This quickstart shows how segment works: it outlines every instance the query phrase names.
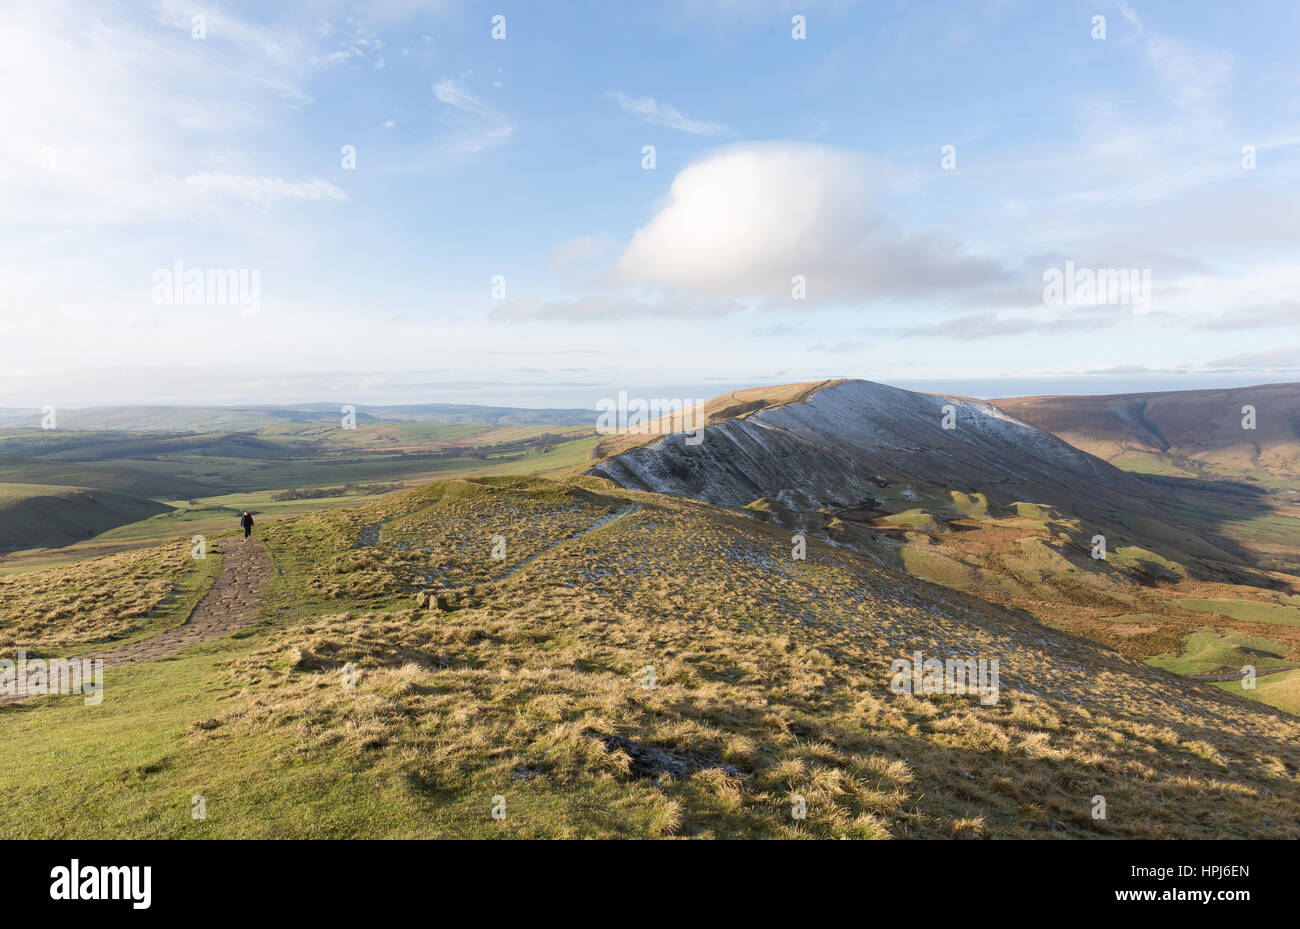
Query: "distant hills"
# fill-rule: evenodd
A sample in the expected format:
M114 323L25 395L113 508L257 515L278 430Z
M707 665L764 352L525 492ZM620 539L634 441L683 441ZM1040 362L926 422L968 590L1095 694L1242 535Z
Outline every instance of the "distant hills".
M165 406L121 406L57 409L58 429L204 433L254 430L276 425L312 423L338 424L342 416L342 403L310 403L292 406L212 407ZM457 404L375 405L355 404L355 419L358 424L421 422L443 424L476 424L498 426L592 425L597 414L592 409L538 409ZM0 428L35 428L41 425L41 411L30 409L0 409Z
M1079 449L1132 470L1185 476L1266 478L1300 476L1300 383L1284 383L1240 388L1160 392L1099 396L1043 396L1000 399L992 402L1015 417L1057 435Z

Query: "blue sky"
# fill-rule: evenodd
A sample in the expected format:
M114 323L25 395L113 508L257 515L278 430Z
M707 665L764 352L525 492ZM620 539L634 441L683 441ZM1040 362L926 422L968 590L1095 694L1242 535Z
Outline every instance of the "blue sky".
M0 13L0 321L0 407L113 403L470 402L586 407L623 389L649 396L707 397L734 387L844 376L983 395L1159 389L1300 380L1300 71L1294 59L1299 10L1281 3L857 3L853 2L475 3L468 0L309 0L297 4L8 0ZM152 275L180 260L187 269L253 269L261 284L256 314L228 304L158 304ZM1150 274L1150 305L1043 302L1044 274L1069 262L1082 269L1129 269ZM505 39L492 39L493 16L505 16ZM793 16L804 16L806 39L792 37ZM645 145L656 147L653 171L642 166Z

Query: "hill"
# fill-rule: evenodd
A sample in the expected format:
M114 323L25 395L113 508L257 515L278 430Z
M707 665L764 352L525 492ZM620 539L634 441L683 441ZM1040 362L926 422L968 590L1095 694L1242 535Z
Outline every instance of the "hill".
M1199 558L1207 566L1243 565L1230 542L1176 524L1160 506L1172 493L1084 453L1051 434L1016 419L991 404L962 397L917 393L866 381L838 381L787 392L798 399L723 419L707 427L704 441L692 446L683 434L637 438L640 444L594 465L591 471L629 488L682 495L730 507L760 504L778 514L824 512L843 521L859 522L881 516L892 507L929 495L982 494L993 504L1005 506L1023 501L1052 504L1107 536ZM803 524L798 517L785 517L787 525Z
M0 737L13 749L0 758L1 823L8 835L42 837L93 823L103 836L681 837L1300 837L1300 720L1206 684L1179 678L980 599L919 581L868 555L810 539L805 559L794 559L786 530L707 503L623 489L595 477L563 481L514 478L446 481L353 507L286 520L264 534L276 567L258 622L241 634L194 647L167 661L110 670L103 704L90 716L76 699L52 698L0 710ZM997 691L903 692L894 665L919 653L928 659L999 661ZM207 819L188 815L195 794L205 798ZM1107 799L1106 818L1092 816L1098 795Z
M293 406L210 407L200 406L116 406L58 409L57 424L60 429L83 431L102 431L207 433L254 430L281 425L304 424L338 425L343 403L309 403ZM354 409L357 424L420 422L446 424L471 424L497 426L590 425L596 420L594 411L581 409L537 409L460 404L356 405ZM0 409L0 428L40 428L42 416L39 410Z
M1252 641L1279 668L1300 666L1300 629L1282 618L1300 592L1299 525L1290 509L1258 490L1222 482L1165 479L1126 472L1006 413L998 407L968 398L915 393L865 381L842 381L789 388L786 402L764 405L712 423L696 445L681 435L629 437L624 452L595 462L591 471L629 488L687 496L729 508L787 529L886 560L912 575L1019 610L1054 628L1090 638L1131 656L1191 673L1240 672L1242 652L1198 648L1205 635Z
M1000 399L992 402L1012 415L1056 435L1088 453L1134 471L1183 476L1212 477L1270 482L1275 478L1295 479L1300 477L1300 382L1227 389L1160 392L1099 396L1044 396ZM1254 408L1254 428L1243 428L1244 407Z
M61 546L92 537L113 528L171 511L172 507L144 498L112 491L78 487L30 484L0 483L0 552L31 548Z

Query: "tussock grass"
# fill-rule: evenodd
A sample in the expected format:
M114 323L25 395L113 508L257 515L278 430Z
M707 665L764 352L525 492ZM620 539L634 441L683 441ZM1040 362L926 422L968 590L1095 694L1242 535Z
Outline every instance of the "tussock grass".
M704 504L624 491L589 477L565 483L531 480L449 482L359 507L287 520L265 534L280 572L268 588L264 623L160 664L110 675L105 726L63 701L0 710L0 737L19 748L0 764L0 791L17 800L0 814L10 834L49 835L91 822L104 835L879 838L1300 836L1300 720L1159 671L970 596L918 582L864 555L810 541L807 561L792 561L786 532ZM889 663L918 651L929 657L997 657L1001 668L1001 700L986 707L975 696L894 694ZM477 604L448 613L415 606L420 566L478 585ZM519 541L504 563L491 558L487 539L497 531ZM189 795L201 792L213 813L204 823L188 817ZM333 559L361 552L368 564L339 574ZM1093 820L1091 798L1107 797L1108 819ZM504 820L490 815L497 797L506 804Z
M0 577L0 651L10 652L24 649L35 654L71 653L91 643L135 638L165 630L184 621L219 573L221 560L218 548L210 544L206 559L192 559L189 538L149 548L97 558L69 565Z

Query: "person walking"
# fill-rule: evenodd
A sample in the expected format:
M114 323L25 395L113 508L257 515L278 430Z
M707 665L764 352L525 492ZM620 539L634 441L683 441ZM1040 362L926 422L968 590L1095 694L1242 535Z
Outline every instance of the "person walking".
M251 536L251 530L254 524L253 519L248 511L244 511L241 517L240 523L244 530L244 538L247 539Z

